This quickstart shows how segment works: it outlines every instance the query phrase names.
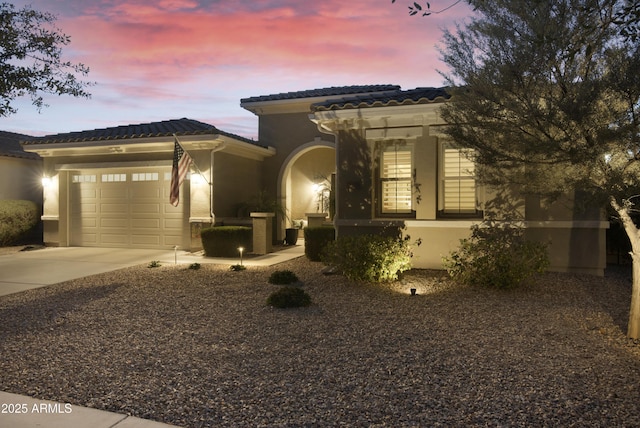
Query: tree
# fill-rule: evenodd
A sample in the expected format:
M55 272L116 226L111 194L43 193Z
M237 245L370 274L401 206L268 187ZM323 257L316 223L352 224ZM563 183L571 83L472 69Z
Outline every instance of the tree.
M12 105L16 98L28 95L39 112L45 104L43 94L69 95L88 98L90 94L84 90L90 83L78 80L76 73L86 77L90 69L81 63L74 64L62 60L62 47L70 44L70 38L55 27L56 17L50 13L37 11L28 6L18 10L11 4L3 2L0 6L0 71L2 78L0 82L0 116L8 116L18 111Z
M477 13L466 26L457 26L455 32L445 30L441 54L450 71L443 74L450 86L453 100L441 109L442 117L449 125L446 133L461 146L474 148L482 182L496 185L513 184L524 192L552 199L578 190L605 207L607 200L621 220L632 245L633 273L633 290L627 336L640 339L640 231L633 220L634 201L640 191L640 75L640 49L635 38L621 31L630 28L628 20L620 21L620 14L630 3L613 0L494 0L471 2Z

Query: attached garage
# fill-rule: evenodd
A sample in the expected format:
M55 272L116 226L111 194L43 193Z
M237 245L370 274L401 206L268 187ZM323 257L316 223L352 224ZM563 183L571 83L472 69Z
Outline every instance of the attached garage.
M184 214L184 205L174 207L169 203L170 167L162 168L92 169L70 171L68 175L70 196L70 246L128 247L143 248L170 248L183 246L183 231L187 225Z
M275 155L275 149L262 146L252 140L224 132L211 125L185 118L174 120L52 135L21 142L24 149L43 157L43 238L46 245L170 249L201 250L200 230L236 212L235 208L260 192L262 163L264 158ZM189 173L180 188L178 206L170 204L171 176L177 143L190 156Z

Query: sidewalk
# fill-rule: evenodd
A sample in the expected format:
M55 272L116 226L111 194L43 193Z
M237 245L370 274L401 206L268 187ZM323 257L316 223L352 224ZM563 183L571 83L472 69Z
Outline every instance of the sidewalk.
M14 256L0 256L0 276L0 295L16 292L48 285L69 279L86 276L137 264L146 263L156 260L163 264L193 264L191 263L233 265L241 263L239 258L209 258L202 255L179 251L145 252L141 250L121 250L113 251L100 249L63 248L39 250ZM23 428L160 428L173 426L161 423L124 415L69 404L39 400L29 397L0 391L0 427ZM297 245L264 255L243 258L243 266L269 266L281 263L304 255L304 241L299 241ZM30 277L17 277L21 271Z
M0 392L0 427L23 428L164 428L172 427L172 425L104 411L72 405L67 403L57 403L49 401L39 400L24 396L4 392Z

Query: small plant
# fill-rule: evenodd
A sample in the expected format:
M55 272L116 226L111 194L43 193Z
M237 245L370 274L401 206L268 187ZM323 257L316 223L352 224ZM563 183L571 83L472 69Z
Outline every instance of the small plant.
M270 295L267 300L268 305L278 308L284 308L305 307L311 305L311 298L304 290L298 287L289 286L285 286Z
M194 270L199 270L201 267L200 263L192 263L189 267L189 269Z
M298 277L292 271L288 270L279 270L273 272L270 276L268 282L272 284L281 285L286 285L294 283L298 281Z
M398 274L411 268L411 252L407 238L373 235L363 235L359 236L345 236L329 243L322 255L322 262L336 268L349 279L373 282L384 282L398 280Z
M161 266L160 261L152 261L148 264L148 268L154 268L159 267Z
M483 226L475 226L469 239L461 239L459 248L451 252L448 257L443 258L444 267L452 278L466 284L487 286L502 289L509 289L517 287L534 274L544 272L549 264L546 244L525 240L522 228L506 225L499 226L493 223Z
M230 268L231 271L242 271L246 270L246 266L245 266L241 264L235 264L236 265L232 265Z

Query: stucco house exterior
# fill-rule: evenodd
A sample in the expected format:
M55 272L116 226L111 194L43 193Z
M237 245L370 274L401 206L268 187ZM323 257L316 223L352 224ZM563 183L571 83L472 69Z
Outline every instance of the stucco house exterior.
M473 163L465 156L465 148L457 147L442 133L445 125L437 112L443 103L452 101L444 88L420 88L403 91L398 85L365 85L317 89L243 98L239 104L259 118L257 142L188 118L31 138L21 141L24 149L44 159L44 240L48 245L200 249L199 230L207 225L237 223L241 208L258 195L270 195L288 214L278 217L274 239L284 239L284 230L300 220L312 218L335 226L339 235L402 231L422 244L414 249L413 266L419 268L442 268L441 258L457 247L460 239L469 236L471 226L484 220L486 204L496 197L496 191L484 188L476 182ZM552 270L603 274L606 263L606 231L609 224L597 209L584 212L571 209L571 198L549 207L530 197L519 204L529 238L549 242ZM174 145L176 138L194 160L190 176L182 185L178 207L169 204L169 185Z
M227 217L235 218L238 205L248 200L260 190L263 160L276 154L274 148L261 145L254 141L222 131L211 125L184 118L182 119L45 136L21 141L25 150L40 155L44 161L43 179L44 209L43 216L45 244L53 246L89 246L151 248L201 248L199 232L203 226L208 226ZM176 208L168 202L174 147L176 138L193 159L190 178L184 181L180 190L180 202Z
M27 135L8 132L4 131L0 131L0 200L27 200L35 202L38 206L42 206L42 192L41 188L42 168L42 159L37 154L24 151L19 142L32 137Z
M383 233L386 229L394 231L399 227L414 241L419 240L423 243L414 249L413 266L420 268L442 268L442 257L458 246L459 240L469 236L471 226L483 220L487 204L501 192L487 189L476 182L473 163L465 154L466 148L453 145L442 131L446 124L438 117L439 106L451 99L444 88L418 88L405 91L398 89L356 97L345 96L314 104L310 118L320 130L334 137L336 142L336 192L337 210L335 220L338 235L370 233ZM550 207L533 198L511 202L519 205L520 215L524 219L528 238L549 243L551 270L581 272L602 275L606 266L606 231L609 226L599 209L572 210L573 194Z

